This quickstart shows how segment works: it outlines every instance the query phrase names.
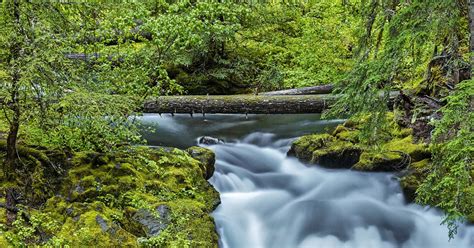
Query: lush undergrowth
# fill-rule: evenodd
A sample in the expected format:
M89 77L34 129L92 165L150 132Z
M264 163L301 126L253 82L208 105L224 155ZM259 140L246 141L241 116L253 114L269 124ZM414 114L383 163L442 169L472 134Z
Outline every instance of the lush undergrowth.
M19 151L18 177L11 181L1 180L0 193L4 202L6 190L13 190L16 202L15 211L16 217L12 223L7 223L7 210L0 207L0 247L40 246L51 247L87 247L99 245L103 247L115 247L119 246L136 247L217 247L217 239L213 220L209 215L219 203L219 195L206 180L205 176L209 167L213 168L212 152L202 148L193 153L199 161L191 157L187 152L175 149L154 149L143 147L125 147L113 153L80 152L71 154L21 147Z

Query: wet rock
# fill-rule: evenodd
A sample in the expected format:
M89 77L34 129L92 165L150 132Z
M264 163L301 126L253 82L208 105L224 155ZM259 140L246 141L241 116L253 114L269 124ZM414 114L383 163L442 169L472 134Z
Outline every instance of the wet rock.
M95 219L97 223L100 227L103 232L107 232L109 229L109 225L108 227L107 223L103 217L99 215L97 215Z
M200 167L203 173L203 177L207 180L208 179L212 176L214 172L215 156L214 152L206 148L196 146L192 146L194 147L191 147L186 150L190 155L192 157L200 162Z
M293 143L289 152L288 155L295 156L303 161L315 164L330 168L351 168L354 164L358 162L361 151L359 147L349 142L337 139L337 138L329 134L317 134L315 135L310 135L301 137Z
M426 144L420 143L415 143L410 129L401 128L393 121L394 117L393 113L387 113L388 129L386 133L385 141L375 147L365 145L359 142L361 120L357 121L349 120L342 125L337 126L332 134L318 134L303 136L296 140L292 145L288 155L296 156L300 160L330 168L349 168L362 171L400 171L404 169L411 163L420 161L424 159L430 158L431 155Z
M144 231L145 229L145 234L150 237L158 236L168 225L170 221L169 211L169 207L165 205L161 205L156 208L156 213L152 213L149 209L139 209L132 218L143 226Z
M404 193L404 195L407 201L410 202L414 201L416 197L416 191L428 175L431 165L431 159L425 159L420 161L412 163L408 166L406 170L403 171L403 175L401 177L400 184Z
M210 145L220 144L224 144L225 142L221 139L216 138L208 136L202 136L204 137L200 137L198 141L199 144Z

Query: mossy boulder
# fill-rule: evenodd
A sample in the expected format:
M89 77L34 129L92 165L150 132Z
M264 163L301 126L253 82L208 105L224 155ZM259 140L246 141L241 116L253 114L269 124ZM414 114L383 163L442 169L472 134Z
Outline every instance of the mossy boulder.
M333 136L328 134L315 134L301 137L294 142L289 150L288 155L293 155L304 161L332 168L350 168L353 164L357 162L360 154L360 150L358 147L347 141L340 140Z
M146 147L125 147L118 151L108 153L82 152L73 154L56 165L63 169L51 179L46 172L42 174L44 185L51 184L50 191L43 193L44 202L39 205L18 205L31 215L29 219L24 219L19 214L15 225L10 226L0 225L0 244L5 241L9 243L1 247L13 247L29 245L35 246L120 247L137 247L141 246L154 247L217 247L217 237L213 220L210 214L220 202L218 193L206 180L215 159L212 152L206 149L192 149L199 160L195 159L187 152L176 149L154 149Z
M203 173L204 178L209 179L213 175L215 168L214 169L215 159L215 154L209 149L201 147L196 146L192 146L194 147L191 147L186 150L190 155L192 157L200 162L200 167Z
M412 162L416 162L431 157L427 145L421 143L415 143L409 129L398 127L394 121L388 121L387 130L385 139L386 141L376 146L368 146L360 143L359 139L361 132L360 128L361 124L364 120L354 120L350 119L343 124L337 126L331 134L316 134L304 136L294 141L287 155L293 155L302 160L314 164L318 164L324 167L335 168L350 168L363 171L399 171L403 169ZM387 119L391 120L394 118L392 113L387 113Z
M360 124L365 120L348 120L343 124L337 126L331 134L316 134L303 136L294 141L288 154L294 156L303 161L312 164L316 164L328 168L348 168L361 171L382 172L397 172L401 177L401 185L408 200L411 201L415 198L416 190L426 177L426 171L429 166L431 154L426 144L415 142L410 129L402 128L398 127L394 121L389 121L387 129L383 141L375 146L368 146L360 143L359 138L361 133ZM386 117L390 120L394 118L390 112Z
M399 171L414 162L420 161L424 159L430 158L431 155L426 144L420 143L414 143L411 135L403 138L395 138L382 145L379 149L374 149L366 148L362 153L358 162L354 165L353 169L365 171Z
M402 188L406 199L411 202L416 198L416 191L426 177L428 173L429 169L431 165L431 159L423 159L423 160L416 162L410 164L404 172L405 173L401 176L400 183Z

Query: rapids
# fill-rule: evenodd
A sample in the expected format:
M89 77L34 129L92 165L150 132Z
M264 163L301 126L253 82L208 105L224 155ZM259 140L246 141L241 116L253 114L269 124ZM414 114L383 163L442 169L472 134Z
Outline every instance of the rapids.
M199 136L208 135L226 140L226 144L207 146L216 153L216 171L209 181L220 193L222 202L213 214L220 239L220 247L232 247L255 248L264 247L277 248L308 247L337 248L341 247L354 248L412 247L419 248L474 247L474 227L461 226L456 237L449 242L446 226L440 225L442 213L434 209L406 203L396 178L391 173L370 173L345 170L330 170L315 166L307 166L295 159L287 157L286 153L294 137L313 132L323 132L325 128L329 130L342 120L326 121L320 120L318 115L253 115L249 116L235 115L212 115L191 118L185 115L169 116L146 115L141 119L145 125L157 129L158 136L148 132L145 136L151 145L165 145L183 147L194 145Z

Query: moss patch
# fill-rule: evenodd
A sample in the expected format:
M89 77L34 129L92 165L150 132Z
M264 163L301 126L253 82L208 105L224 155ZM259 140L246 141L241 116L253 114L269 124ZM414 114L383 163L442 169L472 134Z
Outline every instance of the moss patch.
M414 200L416 190L426 176L426 170L430 163L430 159L431 155L426 144L420 143L415 143L410 129L401 128L395 123L393 113L387 113L388 125L384 139L385 141L375 146L367 146L359 143L360 125L364 120L348 120L343 124L336 127L332 134L316 134L304 136L294 141L288 154L295 156L303 161L329 168L349 168L362 171L395 171L401 173L401 185L406 194L408 200Z
M402 176L400 182L405 196L408 201L413 201L416 196L416 191L426 177L429 169L431 165L430 159L423 159L423 160L416 162L410 164L405 172L404 176Z
M30 220L22 219L19 215L17 223L11 226L4 225L4 211L0 213L0 246L5 247L2 242L6 242L13 247L28 245L45 246L71 246L88 247L98 245L102 247L137 247L142 246L157 247L182 246L201 247L217 247L217 234L210 214L220 202L218 193L214 189L205 179L213 166L213 161L207 160L208 164L193 158L189 153L177 149L169 150L140 147L128 147L116 152L106 154L91 152L83 152L74 154L56 165L63 171L55 174L41 173L42 184L35 185L49 185L50 191L45 192L40 190L38 194L42 195L42 203L18 205L29 213ZM45 167L43 160L53 161L44 151L45 157L38 157L40 169ZM201 156L213 157L211 150L199 150ZM17 187L18 192L23 192L23 188L14 183ZM34 190L39 190L34 184L30 184ZM2 184L1 190L7 188L6 184Z

